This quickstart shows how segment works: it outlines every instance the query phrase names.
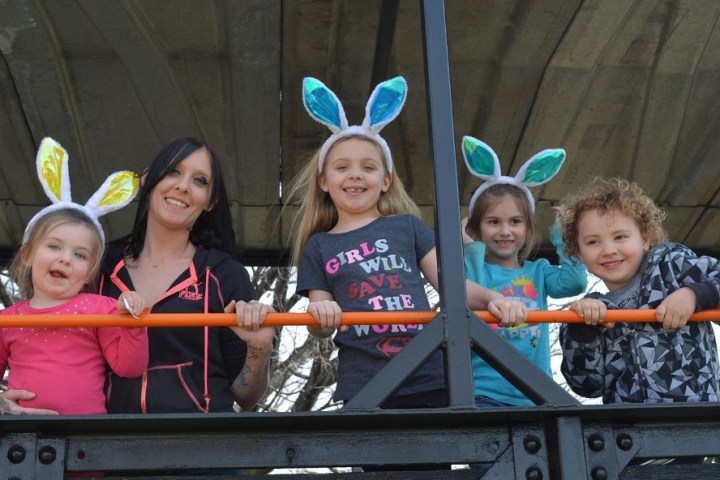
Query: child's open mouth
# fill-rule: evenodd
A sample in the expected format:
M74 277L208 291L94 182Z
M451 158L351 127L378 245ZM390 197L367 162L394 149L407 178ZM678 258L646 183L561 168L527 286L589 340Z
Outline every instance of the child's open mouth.
M55 270L51 271L50 270L50 275L54 278L67 278L67 275L62 272Z

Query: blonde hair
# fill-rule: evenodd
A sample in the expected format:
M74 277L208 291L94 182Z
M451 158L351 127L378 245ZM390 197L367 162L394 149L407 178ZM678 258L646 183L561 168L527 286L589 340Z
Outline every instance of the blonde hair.
M525 191L516 185L503 183L490 186L479 196L475 203L472 211L469 216L466 228L467 234L476 239L481 239L481 223L487 211L501 201L504 197L510 197L516 201L526 225L526 235L524 244L518 253L518 261L521 263L528 258L533 251L539 246L541 239L533 213L532 206Z
M69 208L50 212L38 219L28 234L27 239L20 247L11 262L9 269L9 277L18 287L21 299L28 299L33 297L34 291L32 280L31 262L39 246L51 230L63 224L69 224L84 225L94 233L88 277L90 281L83 287L82 292L94 292L98 289L96 284L98 279L103 249L102 241L97 228L89 217L79 210Z
M293 231L296 231L291 254L291 265L297 265L303 248L310 237L316 233L330 231L338 221L338 212L329 194L323 191L319 185L319 180L322 174L318 174L319 150L313 155L311 160L291 182L289 187L285 208L296 198L302 196L299 211L293 223ZM359 135L353 135L338 140L328 152L328 155L336 145L353 138L374 143L383 158L383 166L385 173L391 180L388 190L380 195L378 202L378 210L381 216L385 216L408 213L420 217L419 208L410 197L397 173L397 169L393 169L392 173L388 173L384 157L380 148L372 139Z
M561 224L566 253L570 255L578 255L579 251L578 238L578 222L584 212L595 210L601 215L616 211L632 219L638 227L644 240L648 242L651 247L667 241L667 235L662 225L667 213L656 206L652 199L646 195L639 185L617 178L607 180L596 178L583 187L579 192L564 199L561 204Z

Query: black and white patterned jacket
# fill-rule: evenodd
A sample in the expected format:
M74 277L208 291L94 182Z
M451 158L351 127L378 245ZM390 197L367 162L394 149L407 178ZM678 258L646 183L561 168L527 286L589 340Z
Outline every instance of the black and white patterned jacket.
M560 339L563 355L561 370L571 389L579 395L590 398L603 397L603 403L645 403L718 401L718 354L711 323L689 322L687 326L676 330L665 330L659 322L643 323L617 323L613 329L583 325L563 324L560 331ZM668 243L656 246L647 254L641 266L640 293L637 306L623 306L623 308L656 308L669 294L682 287L690 287L697 295L697 311L718 307L720 303L720 264L717 259L705 256L699 257L684 245ZM597 298L607 304L609 308L619 308L601 294L590 294L587 298Z

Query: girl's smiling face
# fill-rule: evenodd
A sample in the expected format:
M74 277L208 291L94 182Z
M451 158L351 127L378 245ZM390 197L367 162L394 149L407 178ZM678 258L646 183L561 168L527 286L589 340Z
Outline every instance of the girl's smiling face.
M391 179L386 170L381 151L375 143L369 140L361 138L348 138L333 145L326 157L323 173L318 180L320 188L330 196L338 212L339 221L351 218L376 218L380 215L378 209L378 204L381 194L387 191L391 183Z
M37 245L30 258L30 264L33 289L32 306L36 308L46 308L61 304L75 296L82 291L83 287L90 282L92 264L100 254L98 250L98 233L88 226L83 224L65 222L51 229Z
M486 259L488 263L496 264L508 268L519 268L519 255L526 241L527 233L527 225L522 211L516 199L508 194L496 200L487 208L480 222L480 239L486 246Z

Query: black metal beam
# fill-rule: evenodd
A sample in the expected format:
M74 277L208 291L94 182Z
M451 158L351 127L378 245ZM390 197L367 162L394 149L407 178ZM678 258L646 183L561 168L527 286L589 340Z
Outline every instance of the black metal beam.
M397 19L399 0L382 0L378 20L378 27L375 46L375 51L372 68L370 85L368 93L368 97L372 92L376 85L388 78L389 64L390 57L394 42L394 36Z
M437 209L435 215L439 277L440 310L445 324L445 348L446 372L451 406L474 406L469 336L470 313L467 305L462 250L461 224L455 155L454 132L444 3L436 0L421 0L426 87L431 158L433 163Z
M125 470L144 469L151 473L188 469L317 467L321 466L396 465L493 463L487 478L541 478L574 479L625 478L626 471L640 479L639 471L630 461L643 457L720 456L720 403L693 404L510 408L486 410L474 409L436 409L405 411L277 413L255 414L60 416L0 416L0 478L61 480L65 471L104 471L106 479ZM695 478L717 478L718 465L692 465ZM675 478L673 469L653 470L652 479ZM559 452L567 458L556 464L554 457ZM386 477L369 475L363 478L411 478L406 476ZM326 478L347 478L331 475Z

